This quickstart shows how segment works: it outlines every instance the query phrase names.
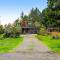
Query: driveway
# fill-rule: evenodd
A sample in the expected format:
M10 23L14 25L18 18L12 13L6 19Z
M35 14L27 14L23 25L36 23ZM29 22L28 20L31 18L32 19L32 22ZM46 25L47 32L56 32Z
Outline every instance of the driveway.
M29 34L25 35L21 35L24 37L24 41L23 44L14 49L16 51L14 52L4 54L0 54L0 60L60 60L60 55L58 54L57 54L50 52L50 48L49 50L46 45L45 45L40 41L37 39L35 34Z
M40 41L36 38L36 34L29 34L25 35L22 35L23 38L24 36L24 41L22 45L21 45L15 49L17 53L18 52L49 52L49 49L46 47L48 46L46 46Z

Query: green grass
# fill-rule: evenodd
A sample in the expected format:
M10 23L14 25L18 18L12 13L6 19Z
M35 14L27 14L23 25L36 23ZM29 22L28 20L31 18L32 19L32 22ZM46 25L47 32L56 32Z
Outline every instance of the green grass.
M22 43L23 39L22 37L18 38L7 38L3 39L5 38L0 39L0 53L4 53L8 52L17 46Z
M49 49L50 47L51 51L55 52L60 53L60 39L53 39L52 36L47 35L45 36L41 35L37 35L37 38L42 41L42 42L48 46Z

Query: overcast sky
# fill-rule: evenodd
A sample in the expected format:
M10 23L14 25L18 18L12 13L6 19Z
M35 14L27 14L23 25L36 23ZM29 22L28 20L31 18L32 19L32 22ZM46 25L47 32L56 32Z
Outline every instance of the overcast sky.
M20 17L21 12L24 11L25 14L28 14L32 7L33 8L37 8L35 7L39 8L40 12L41 11L45 8L47 7L47 0L0 0L0 23L4 25L4 24L13 23L13 21L17 19L19 17Z

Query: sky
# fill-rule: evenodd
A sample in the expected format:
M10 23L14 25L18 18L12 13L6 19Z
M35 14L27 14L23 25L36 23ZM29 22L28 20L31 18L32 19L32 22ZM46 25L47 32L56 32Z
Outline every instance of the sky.
M13 23L16 19L20 17L22 11L26 14L28 14L32 8L36 8L36 7L41 11L45 8L47 7L47 0L0 0L0 24L4 24L3 25L10 23Z

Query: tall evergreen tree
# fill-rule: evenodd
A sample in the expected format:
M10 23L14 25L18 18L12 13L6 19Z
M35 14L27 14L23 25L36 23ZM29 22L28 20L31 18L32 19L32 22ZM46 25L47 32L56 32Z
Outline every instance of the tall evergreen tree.
M43 23L45 19L46 23L45 21L45 25L47 25L47 27L60 27L60 0L47 0L48 2L48 6L45 10L44 9L42 13L44 17L43 20L44 18Z
M40 22L41 20L41 13L38 8L34 8L36 9L32 8L30 13L29 16L30 20L33 22L37 21Z

